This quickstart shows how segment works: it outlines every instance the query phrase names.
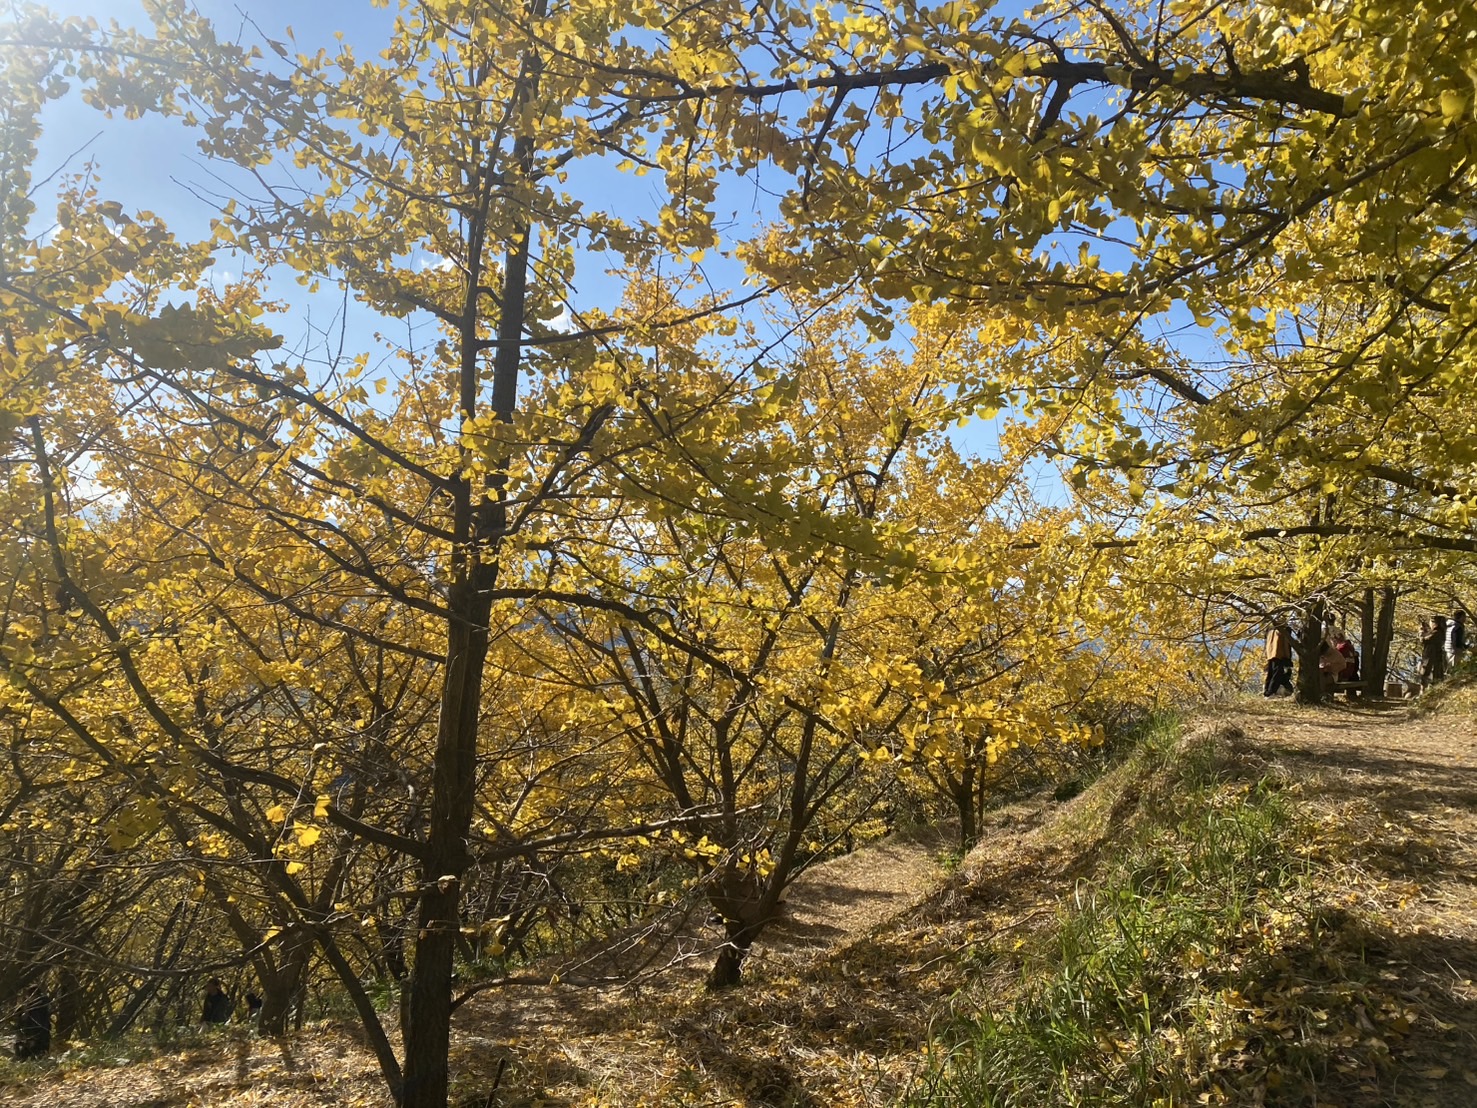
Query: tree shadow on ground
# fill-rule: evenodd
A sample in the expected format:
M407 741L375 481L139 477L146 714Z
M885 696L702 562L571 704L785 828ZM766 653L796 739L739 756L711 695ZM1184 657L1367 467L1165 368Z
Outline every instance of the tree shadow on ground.
M826 1101L815 1097L808 1091L791 1058L756 1049L752 1039L741 1032L727 1035L719 1034L710 1029L687 1028L677 1030L678 1052L688 1066L701 1069L724 1090L723 1104L742 1104L749 1108L822 1108Z
M1363 1031L1368 1044L1390 1046L1389 1055L1377 1054L1364 1066L1345 1066L1326 1075L1326 1081L1341 1083L1339 1102L1351 1108L1469 1108L1477 1099L1477 988L1477 944L1468 938L1429 932L1399 932L1366 917L1340 916L1335 911L1328 919L1338 927L1336 939L1295 955L1290 960L1296 980L1306 981L1328 957L1328 947L1347 949L1361 960L1376 994L1371 997L1356 994L1352 1020L1333 1034L1350 1039Z
M925 1035L931 1010L947 995L947 989L921 990L903 979L920 951L899 936L868 936L816 960L797 975L772 978L723 994L669 1022L665 1027L679 1056L701 1067L721 1085L724 1103L744 1104L750 1108L807 1108L835 1103L835 1074L823 1059L840 1057L882 1079L887 1063L901 1056L916 1057L919 1038Z
M689 1102L744 1105L750 1108L819 1108L835 1102L833 1077L819 1057L841 1055L865 1067L902 1054L914 1058L930 1012L959 983L956 978L928 993L903 980L920 950L905 940L888 934L867 936L806 963L797 973L779 965L757 969L743 985L711 994L694 988L672 992L672 981L660 978L647 989L595 989L564 985L511 990L510 1002L477 1018L497 1039L459 1033L454 1039L459 1086L468 1090L469 1102L502 1108L583 1103L606 1082L630 1081L601 1071L601 1048L582 1049L600 1039L621 1044L634 1068L668 1089L680 1089L687 1078L706 1098ZM495 1088L496 1066L505 1058L508 1068ZM644 1068L659 1063L661 1074Z
M1477 809L1477 766L1456 765L1411 755L1333 746L1313 749L1284 747L1277 753L1284 763L1307 764L1317 772L1317 799L1340 806L1358 834L1362 807L1367 861L1390 878L1421 884L1437 873L1471 904L1477 902L1477 877L1472 850L1464 846L1464 838L1445 827L1453 817L1466 822Z
M1414 1020L1402 1030L1403 1016L1395 1015L1390 1064L1350 1085L1354 1091L1337 1099L1351 1108L1406 1105L1424 1108L1468 1108L1477 1101L1477 940L1470 935L1472 905L1477 902L1477 852L1469 845L1477 806L1477 767L1473 739L1442 724L1415 718L1398 730L1371 731L1364 746L1320 733L1337 727L1326 719L1303 721L1300 733L1282 736L1269 753L1294 779L1308 781L1307 797L1337 811L1341 834L1356 837L1359 867L1382 880L1359 879L1359 907L1347 913L1338 931L1341 944L1355 946L1374 983ZM1346 708L1350 716L1374 717L1378 709Z
M1477 766L1465 766L1405 753L1347 746L1310 746L1286 744L1276 748L1276 755L1287 760L1312 763L1316 769L1335 771L1340 775L1320 783L1320 790L1348 798L1371 796L1417 812L1453 807L1470 809L1477 808ZM1369 778L1384 778L1372 790Z
M809 880L806 885L804 911L799 914L792 913L783 906L781 916L766 929L760 940L761 946L781 940L803 946L829 946L846 934L844 927L826 921L829 912L852 906L862 894L854 885L844 883Z

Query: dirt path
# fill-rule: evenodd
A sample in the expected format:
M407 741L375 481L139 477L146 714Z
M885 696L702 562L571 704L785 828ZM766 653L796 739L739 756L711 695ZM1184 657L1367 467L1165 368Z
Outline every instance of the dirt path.
M892 836L807 870L785 891L780 919L764 931L745 962L746 974L774 965L793 965L807 963L849 942L902 911L932 888L943 872L940 861L955 832L920 829L910 834ZM635 931L625 944L583 960L574 959L554 968L560 977L573 981L597 978L688 984L703 980L723 940L721 929L704 920L708 912L700 906L679 921L657 921L649 933Z
M671 1058L659 1059L635 1032L649 1021L655 1005L670 1012L699 996L722 939L721 930L704 919L706 912L696 911L683 920L637 934L613 952L548 967L549 983L515 985L474 999L456 1019L454 1048L464 1069L479 1069L478 1058L513 1051L527 1061L542 1057L545 1078L552 1086L587 1081L601 1073L615 1087L632 1083L632 1068L671 1069ZM786 892L782 919L765 931L744 963L745 978L796 971L842 948L903 911L934 887L942 873L939 860L945 841L940 835L925 833L907 837L893 837L806 871ZM551 1048L551 1027L564 1030L563 1041Z
M939 860L946 841L932 835L907 839L893 838L837 859L805 873L787 890L785 916L757 945L753 955L756 970L770 963L810 962L851 941L898 914L931 889L943 873Z
M1280 703L1238 712L1236 720L1257 743L1304 775L1303 800L1352 841L1356 859L1345 900L1367 929L1366 960L1411 1008L1431 1015L1417 1021L1398 1049L1400 1073L1391 1097L1371 1103L1454 1108L1477 1104L1477 913L1477 724L1472 709L1476 690L1467 690L1435 716L1398 707L1343 706L1311 712Z

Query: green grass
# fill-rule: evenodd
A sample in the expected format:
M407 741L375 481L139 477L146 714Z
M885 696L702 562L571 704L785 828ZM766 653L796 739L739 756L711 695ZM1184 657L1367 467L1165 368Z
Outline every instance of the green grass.
M1308 833L1276 774L1222 742L1177 748L1164 728L1155 727L1121 778L1103 784L1142 794L1091 882L1079 882L1051 925L1016 950L995 951L996 973L960 999L952 1018L936 1031L927 1065L904 1101L911 1108L1220 1104L1310 1102L1313 1090L1346 1074L1365 1074L1382 1064L1386 1049L1367 1014L1380 1012L1380 999L1369 990L1358 937L1319 899L1318 873L1301 847ZM1018 964L1018 978L1001 989L1000 963Z

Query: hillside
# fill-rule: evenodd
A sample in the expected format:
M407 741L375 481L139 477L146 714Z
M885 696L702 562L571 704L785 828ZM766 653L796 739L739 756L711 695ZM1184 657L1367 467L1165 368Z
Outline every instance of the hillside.
M940 867L941 845L928 837L886 842L812 871L789 893L788 920L755 952L747 987L706 994L693 974L648 975L629 988L572 984L515 985L482 995L458 1013L454 1046L458 1094L476 1105L883 1105L951 1086L960 1071L1010 1061L1012 1023L1058 977L1068 918L1114 896L1127 872L1138 905L1172 885L1175 858L1208 858L1257 825L1238 814L1274 802L1290 833L1255 840L1256 871L1197 877L1245 884L1247 910L1219 932L1187 917L1145 945L1135 984L1148 1015L1125 1031L1112 1016L1091 1031L1106 1044L1086 1064L1107 1089L1138 1061L1195 1070L1205 1104L1468 1105L1477 1097L1477 1064L1467 1060L1477 1035L1477 733L1467 692L1430 711L1343 706L1311 713L1283 703L1247 705L1175 743L1152 744L1069 803L1045 794L995 813L981 845L951 874ZM285 1043L257 1042L228 1032L181 1053L117 1066L102 1049L43 1073L13 1070L7 1103L32 1108L384 1104L372 1060L346 1027L329 1023ZM972 1029L985 1010L999 1019L987 1040ZM1192 832L1202 811L1222 820L1204 837ZM1083 963L1085 975L1113 962L1101 949Z

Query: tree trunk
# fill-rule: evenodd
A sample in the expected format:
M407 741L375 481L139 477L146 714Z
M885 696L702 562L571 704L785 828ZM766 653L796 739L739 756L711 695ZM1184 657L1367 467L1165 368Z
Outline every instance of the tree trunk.
M724 922L725 940L707 980L708 989L729 988L740 983L742 966L754 942L777 916L780 899L793 859L792 851L782 848L772 870L762 878L752 870L741 868L730 859L719 869L708 875L708 900Z
M1323 702L1324 694L1322 674L1319 668L1319 656L1323 633L1324 602L1318 599L1305 604L1302 623L1294 637L1295 652L1297 657L1297 672L1295 701L1300 704L1316 705Z
M311 937L304 933L292 938L293 945L275 972L265 971L263 965L257 964L257 973L262 989L262 1005L257 1032L264 1037L280 1037L287 1033L288 1020L301 991L308 962L314 945Z
M58 972L54 1007L56 1040L64 1042L72 1038L82 1018L84 999L82 984L74 969L68 965Z
M488 641L490 567L476 566L472 581L452 587L449 602L454 617L449 628L446 673L438 731L426 856L422 866L415 947L404 1029L405 1057L402 1108L445 1108L449 1086L448 1056L454 962L460 918L461 879L467 866L466 839L474 811L478 712Z
M460 919L461 878L468 864L466 840L474 814L478 720L489 637L491 593L498 576L497 555L507 527L505 496L509 458L499 459L479 489L462 473L454 479L453 582L448 594L448 639L433 769L429 822L418 905L418 925L403 1028L405 1063L400 1101L403 1108L445 1108L449 1087L448 1055L453 973ZM532 226L526 223L510 235L505 253L490 403L493 417L507 423L515 413L525 319ZM503 187L490 170L475 184L480 206L467 229L467 277L459 334L458 407L464 423L477 416L482 385L482 264L493 196ZM535 93L542 68L536 51L527 54L514 100L520 104ZM531 177L534 137L520 134L510 151L511 163ZM531 11L540 18L546 9L545 0L534 0Z
M709 989L720 989L733 987L740 984L743 964L760 930L760 926L734 921L725 921L726 941L720 951L706 983Z
M1371 650L1370 667L1374 695L1381 695L1389 676L1391 648L1393 644L1396 603L1396 593L1394 588L1386 587L1380 591L1377 615L1375 621L1374 643Z
M1361 656L1360 677L1364 687L1362 695L1370 699L1379 696L1383 690L1383 675L1376 675L1373 659L1376 634L1375 597L1374 588L1366 588L1360 607L1361 626L1360 631L1360 644Z
M466 477L458 478L455 531L464 548L452 554L458 579L448 592L448 638L438 731L433 766L429 821L417 915L417 932L403 1030L405 1049L402 1108L445 1108L449 1085L448 1057L452 981L460 918L461 879L468 864L466 841L475 808L478 719L489 636L491 593L497 578L496 553L506 526L506 508L502 502L505 468L488 477L488 490L473 489ZM511 419L516 397L520 337L524 319L529 233L526 229L508 252L498 333L501 340L494 364L492 408L499 420ZM461 408L468 419L475 413L480 379L474 313L462 337ZM470 293L469 312L475 313L475 289Z
M294 989L281 987L276 975L262 980L262 1006L259 1017L258 1034L263 1037L279 1037L286 1036Z
M974 766L965 766L956 790L955 802L960 821L959 846L961 854L970 850L975 844L978 833L974 779L976 771Z

